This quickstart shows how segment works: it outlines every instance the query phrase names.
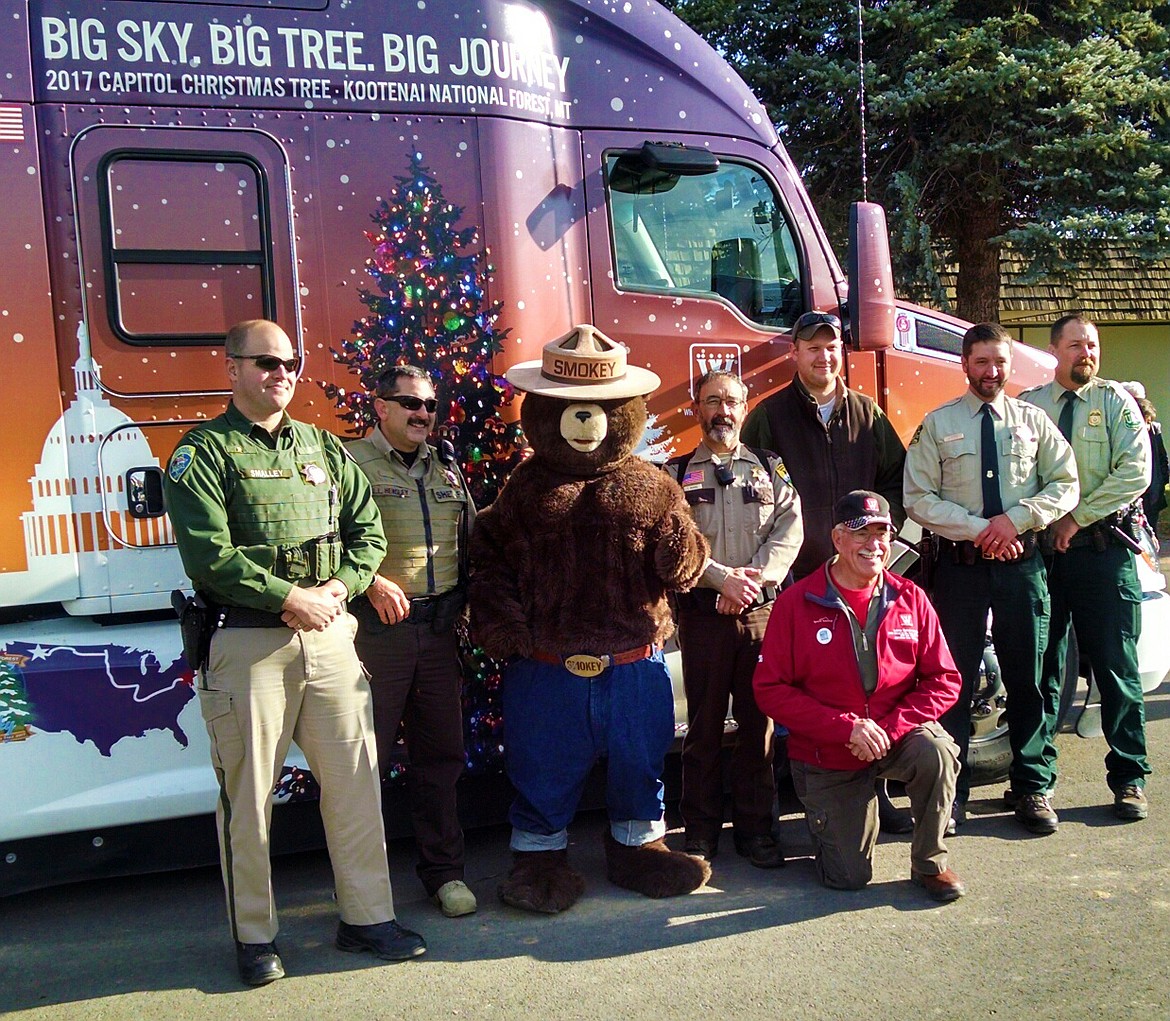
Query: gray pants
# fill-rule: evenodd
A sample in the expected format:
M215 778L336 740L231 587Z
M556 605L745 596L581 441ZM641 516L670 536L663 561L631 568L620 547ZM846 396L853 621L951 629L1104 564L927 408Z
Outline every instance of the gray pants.
M797 761L790 762L795 790L805 809L806 820L815 848L815 864L819 879L828 888L861 889L872 880L872 853L878 837L878 814L874 785L877 778L898 780L905 784L915 824L911 844L911 869L921 874L938 874L946 869L945 832L954 798L958 768L957 747L939 723L933 722L917 727L898 741L884 758L857 770L828 769Z

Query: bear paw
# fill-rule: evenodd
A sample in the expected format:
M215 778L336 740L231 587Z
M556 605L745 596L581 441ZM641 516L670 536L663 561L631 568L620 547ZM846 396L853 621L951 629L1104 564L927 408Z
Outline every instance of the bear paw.
M514 851L514 862L507 878L499 884L497 892L502 902L513 907L538 913L553 914L566 910L576 902L584 891L584 878L569 866L566 849L551 851L527 852Z
M710 865L702 859L669 850L662 838L636 847L620 844L607 829L604 837L607 862L607 877L616 885L655 899L689 893L701 888L711 877Z

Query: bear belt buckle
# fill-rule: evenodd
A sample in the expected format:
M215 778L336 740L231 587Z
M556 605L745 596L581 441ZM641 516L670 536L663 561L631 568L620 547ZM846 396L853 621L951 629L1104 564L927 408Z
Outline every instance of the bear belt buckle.
M610 659L609 655L599 656L594 656L586 654L574 654L563 658L563 667L574 675L585 678L593 678L598 676L610 666Z

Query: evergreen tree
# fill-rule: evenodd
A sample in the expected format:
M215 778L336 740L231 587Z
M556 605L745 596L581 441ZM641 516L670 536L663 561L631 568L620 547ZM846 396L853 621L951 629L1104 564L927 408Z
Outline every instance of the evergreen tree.
M958 265L957 312L973 321L998 318L1000 246L1007 241L1027 259L1026 280L1059 276L1105 255L1105 241L1121 241L1145 259L1170 255L1170 4L1155 0L880 0L863 4L870 197L889 207L896 275L901 291L919 299L941 299L933 259L936 254ZM861 197L857 4L842 0L674 0L674 10L723 52L765 102L831 234L841 242L849 203Z
M494 329L502 303L486 303L485 286L490 267L482 265L488 252L477 250L479 232L476 226L459 227L464 211L446 200L440 183L423 163L421 153L413 153L408 174L398 176L390 194L370 216L376 228L365 232L374 250L365 267L377 288L358 292L368 313L353 324L352 336L342 341L333 358L356 371L361 387L349 390L328 383L323 388L356 433L363 434L376 423L372 396L378 376L390 366L412 364L428 370L439 395L438 435L452 442L478 506L490 503L518 458L522 443L518 424L505 425L499 411L514 398L510 384L492 371L492 355L499 352L507 332Z
M0 739L10 739L26 735L33 716L32 707L28 699L19 670L11 663L0 661Z

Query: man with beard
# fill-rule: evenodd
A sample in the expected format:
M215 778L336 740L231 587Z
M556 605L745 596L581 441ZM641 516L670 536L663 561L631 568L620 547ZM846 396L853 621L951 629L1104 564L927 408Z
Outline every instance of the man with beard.
M1049 600L1043 558L1037 554L1037 533L1076 506L1079 492L1072 450L1046 414L1002 392L1011 372L1012 340L997 323L971 326L962 339L962 364L970 386L967 392L929 413L911 441L905 468L905 506L910 517L939 536L933 586L935 607L963 682L958 702L939 719L959 747L961 768L953 812L955 824L961 824L970 787L970 770L966 761L970 732L971 699L984 652L988 610L992 612L992 634L1007 696L1006 715L1012 752L1011 787L1019 796L1015 816L1029 831L1040 834L1055 832L1059 821L1048 800L1050 777L1044 751L1050 730L1046 721L1050 708L1041 685L1041 661L1048 630Z
M388 551L366 593L352 604L359 622L356 649L370 676L379 764L383 776L389 767L402 721L408 762L406 779L418 859L416 870L429 897L448 918L475 913L477 900L465 881L464 837L458 820L456 788L465 760L461 699L462 679L456 624L465 606L467 542L476 509L454 458L427 443L438 407L434 385L424 369L410 365L390 367L378 377L374 405L379 424L369 435L348 444L347 449L370 482L387 537Z
M677 595L678 633L688 711L688 730L683 744L681 813L685 822L685 851L710 861L715 857L724 820L721 754L728 701L738 726L730 764L735 848L756 867L773 868L784 864L782 851L772 836L774 788L772 768L772 723L757 707L752 689L752 678L773 601L800 548L803 535L799 499L780 457L740 444L740 431L746 412L747 390L739 376L714 370L696 380L693 408L703 436L695 451L668 462L667 469L680 484L700 530L711 545L711 557L695 590Z
M1054 381L1021 394L1021 398L1046 412L1073 446L1079 474L1081 498L1074 508L1050 526L1051 552L1045 549L1051 605L1051 620L1043 667L1043 689L1047 705L1045 759L1050 789L1055 778L1056 751L1053 740L1071 620L1081 652L1088 656L1101 697L1103 730L1110 750L1106 758L1107 782L1114 795L1113 812L1121 820L1141 820L1149 814L1144 781L1150 770L1146 752L1144 705L1135 647L1140 634L1142 594L1134 561L1133 507L1149 485L1151 470L1150 444L1141 413L1120 384L1097 377L1101 348L1095 326L1077 314L1058 319L1051 329L1049 350L1057 359ZM1014 786L1004 794L1009 803L1018 800L1020 792Z

